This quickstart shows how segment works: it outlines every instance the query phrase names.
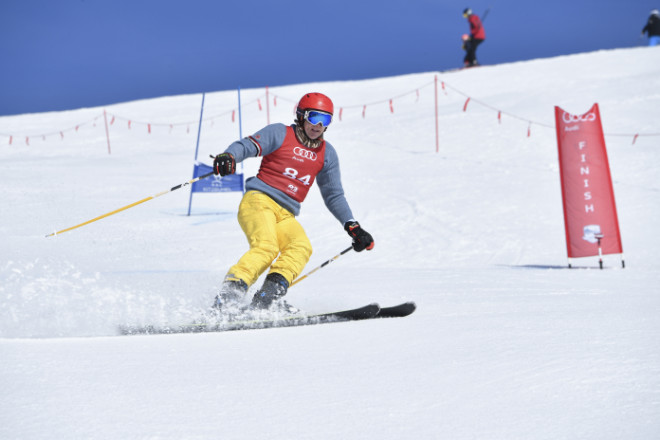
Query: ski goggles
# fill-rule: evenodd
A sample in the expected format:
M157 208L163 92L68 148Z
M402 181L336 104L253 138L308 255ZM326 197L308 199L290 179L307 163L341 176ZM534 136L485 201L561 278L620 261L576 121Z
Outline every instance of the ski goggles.
M332 115L328 113L314 110L309 110L304 112L304 119L308 121L312 125L322 124L323 127L328 127L332 120Z

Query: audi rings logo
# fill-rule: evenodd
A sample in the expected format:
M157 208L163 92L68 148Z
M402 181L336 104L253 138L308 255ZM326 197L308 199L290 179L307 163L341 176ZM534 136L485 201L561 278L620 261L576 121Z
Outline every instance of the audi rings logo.
M564 112L562 116L563 121L566 123L590 122L596 121L596 117L595 113L589 113L582 115L574 115Z
M317 155L315 152L301 148L302 147L295 147L293 151L295 155L314 161L317 159Z

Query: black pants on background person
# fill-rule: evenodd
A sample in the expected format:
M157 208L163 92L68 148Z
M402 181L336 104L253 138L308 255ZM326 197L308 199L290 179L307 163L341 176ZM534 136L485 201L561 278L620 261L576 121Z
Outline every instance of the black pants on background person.
M485 40L481 39L469 39L465 44L466 55L464 59L464 63L465 67L469 67L479 65L479 64L476 58L476 53L477 47Z

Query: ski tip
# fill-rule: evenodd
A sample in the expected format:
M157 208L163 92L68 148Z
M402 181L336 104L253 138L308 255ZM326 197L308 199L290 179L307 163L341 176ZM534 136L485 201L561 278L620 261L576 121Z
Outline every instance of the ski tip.
M415 311L417 307L415 302L409 301L401 304L389 307L382 307L380 311L378 316L383 318L392 317L403 317L407 316L411 314Z

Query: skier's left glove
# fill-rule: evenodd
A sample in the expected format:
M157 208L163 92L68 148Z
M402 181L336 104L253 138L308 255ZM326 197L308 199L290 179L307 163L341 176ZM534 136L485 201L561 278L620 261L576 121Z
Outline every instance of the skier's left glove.
M375 243L373 237L361 227L357 221L349 221L345 223L344 228L352 238L353 240L352 244L355 251L360 252L365 249L369 250L373 249Z
M226 176L224 175L234 174L236 169L236 162L232 154L228 153L221 153L215 157L213 167L215 175Z

